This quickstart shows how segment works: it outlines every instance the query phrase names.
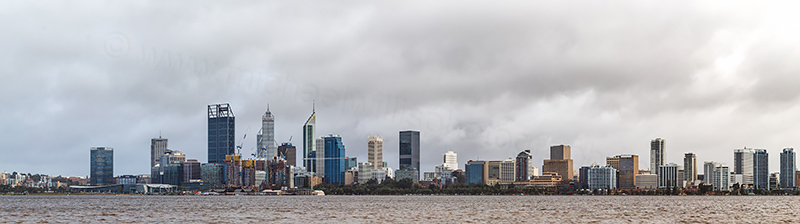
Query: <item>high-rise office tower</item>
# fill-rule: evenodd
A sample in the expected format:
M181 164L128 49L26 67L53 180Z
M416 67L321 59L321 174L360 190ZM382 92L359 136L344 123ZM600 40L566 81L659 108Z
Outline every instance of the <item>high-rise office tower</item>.
M154 166L160 162L160 159L163 154L167 151L168 147L168 139L160 137L151 139L151 163L150 168L154 167Z
M453 171L460 169L457 161L457 153L456 153L452 151L449 151L443 154L443 163Z
M542 168L542 172L554 172L561 176L563 180L572 180L574 172L573 168L573 161L571 158L571 147L567 145L559 145L555 146L551 146L550 150L551 154L551 159L544 161Z
M654 171L657 175L659 165L664 165L665 159L665 140L660 138L657 138L651 141L650 158L650 166L651 172Z
M374 167L371 169L378 169L382 168L383 156L383 138L380 136L369 136L367 145L368 149L368 162Z
M198 160L194 159L189 159L184 163L183 164L184 178L183 182L189 182L195 180L201 180L202 176L201 175L201 164Z
M208 105L208 163L225 163L225 156L230 155L235 153L235 117L228 103L223 104L216 104Z
M257 140L257 151L256 158L265 158L270 161L278 155L275 141L274 132L274 117L267 105L267 110L262 117L262 126L257 135L256 142Z
M741 184L740 185L749 187L749 186L753 185L753 175L754 167L753 169L754 162L753 158L755 151L753 148L746 148L739 149L734 149L734 173L737 178L732 182Z
M406 130L408 131L399 131L399 170L403 171L406 170L413 169L418 173L420 169L420 132L418 131ZM416 179L419 179L418 175Z
M312 104L312 114L308 119L303 126L303 162L308 171L314 171L313 166L315 158L310 158L312 151L316 150L315 123L315 108Z
M316 155L316 158L311 158L314 169L312 170L319 176L323 176L326 174L325 170L326 166L325 165L326 161L325 157L326 155L326 151L325 142L324 138L321 137L316 139L314 144L316 149L311 153Z
M344 179L344 172L346 168L345 147L340 136L336 135L330 135L323 138L324 139L325 157L324 168L325 177L324 179L326 183L335 184L345 184Z
M685 153L684 162L684 169L685 173L684 177L685 181L689 182L689 183L693 182L697 180L697 168L696 155L693 153Z
M780 155L780 188L786 189L795 188L796 184L796 157L793 148L785 148Z
M638 155L618 155L616 156L607 158L607 164L618 171L619 177L617 180L619 183L619 189L630 189L635 188L636 177L639 173L638 160Z
M529 150L525 150L521 152L516 156L515 166L516 164L515 173L515 181L529 181L532 175L530 170L532 165L532 156Z
M91 147L90 152L90 184L96 186L100 186L105 185L114 184L113 153L113 148L107 147Z
M507 159L502 162L501 167L501 174L500 181L503 182L514 182L516 177L515 172L516 168L515 159Z
M765 149L756 149L753 155L753 180L754 188L758 189L762 189L769 190L769 177L768 154Z
M292 145L293 144L287 142L278 147L278 156L279 158L283 158L285 159L287 164L295 167L297 166L296 159L296 147Z

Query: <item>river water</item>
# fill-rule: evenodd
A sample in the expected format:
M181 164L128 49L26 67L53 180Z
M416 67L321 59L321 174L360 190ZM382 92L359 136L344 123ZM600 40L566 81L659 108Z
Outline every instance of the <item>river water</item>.
M73 223L107 222L114 223L168 223L177 222L200 223L263 223L267 222L300 223L503 223L674 223L682 222L697 223L721 223L800 222L800 196L0 196L0 222Z

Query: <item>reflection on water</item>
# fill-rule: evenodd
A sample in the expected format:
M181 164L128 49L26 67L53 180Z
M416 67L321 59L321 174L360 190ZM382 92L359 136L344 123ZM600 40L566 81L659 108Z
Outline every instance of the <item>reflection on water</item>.
M611 223L626 222L666 223L685 222L717 223L746 222L800 222L800 216L793 214L800 210L800 197L790 196L265 196L0 196L0 222L113 222L117 223L166 222L229 222L244 223L277 221L294 223L305 222L376 222L405 223L436 222L483 223L500 221L507 222L547 223L560 222L584 223L589 222Z

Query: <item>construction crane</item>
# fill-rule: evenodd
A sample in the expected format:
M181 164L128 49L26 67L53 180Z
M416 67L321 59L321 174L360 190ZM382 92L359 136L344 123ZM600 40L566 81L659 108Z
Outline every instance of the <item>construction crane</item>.
M241 150L242 148L247 135L248 134L245 134L249 132L251 127L248 127L248 128L239 144L236 146L237 152L237 154L241 155Z

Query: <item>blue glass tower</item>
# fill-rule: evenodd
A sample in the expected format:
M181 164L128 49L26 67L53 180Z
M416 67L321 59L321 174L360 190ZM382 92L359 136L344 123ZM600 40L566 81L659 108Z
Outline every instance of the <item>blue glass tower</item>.
M107 147L92 147L90 155L90 184L96 186L100 186L105 185L114 184L113 173L113 148Z
M344 184L344 171L346 170L346 166L347 162L345 156L345 147L342 142L341 137L336 135L328 135L330 136L323 137L325 145L325 151L324 149L325 157L325 164L324 162L325 170L325 182L332 184Z
M223 104L216 104L208 105L208 163L225 163L225 155L235 154L235 117L228 103Z

